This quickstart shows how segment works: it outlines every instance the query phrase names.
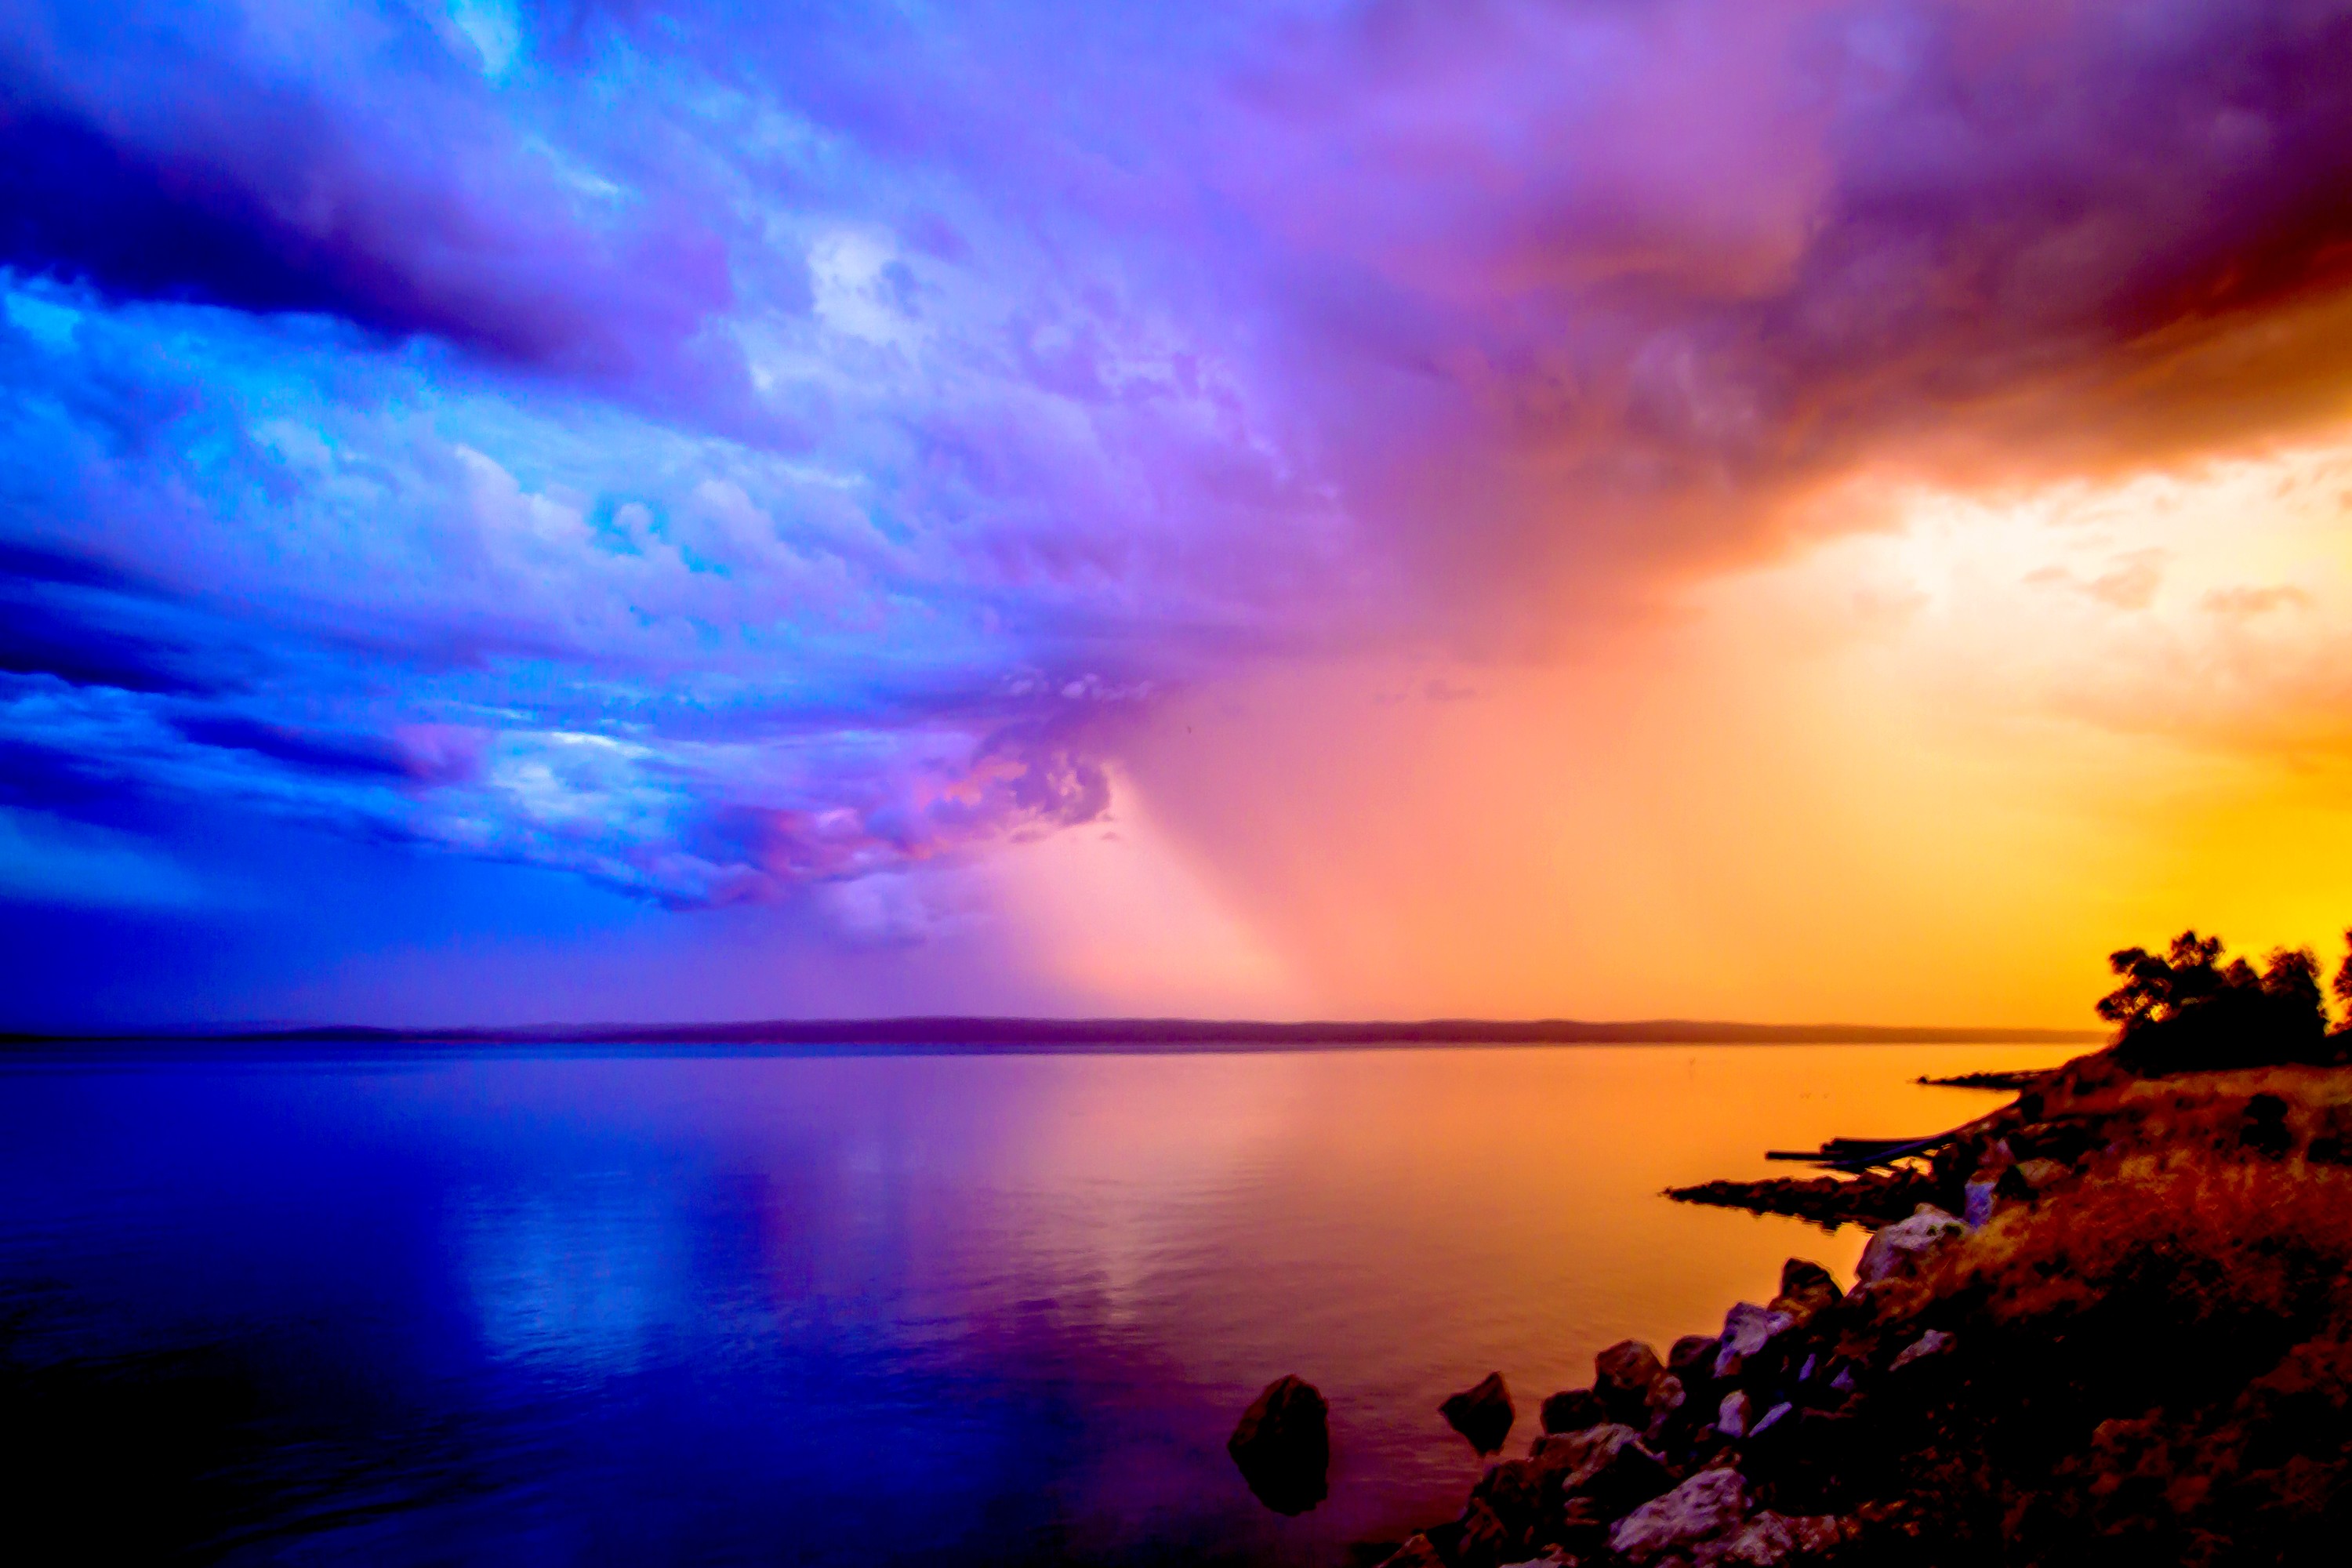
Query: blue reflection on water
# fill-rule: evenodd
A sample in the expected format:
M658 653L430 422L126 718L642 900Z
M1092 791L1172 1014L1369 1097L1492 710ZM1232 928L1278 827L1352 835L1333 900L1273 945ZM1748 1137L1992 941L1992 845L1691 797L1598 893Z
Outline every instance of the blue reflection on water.
M176 1447L142 1477L101 1434L69 1435L58 1468L88 1468L138 1508L142 1486L190 1517L151 1520L134 1542L233 1561L646 1563L973 1561L1171 1561L1288 1555L1328 1535L1310 1529L1286 1542L1253 1516L1222 1455L1231 1393L1195 1388L1145 1345L1110 1331L1083 1277L1072 1300L1020 1296L1039 1272L1011 1256L1034 1204L992 1180L999 1138L1019 1135L1019 1107L936 1102L936 1088L905 1061L666 1061L582 1057L451 1061L196 1061L22 1067L6 1078L0 1169L12 1376L47 1382L44 1397L149 1418L145 1399L173 1406Z

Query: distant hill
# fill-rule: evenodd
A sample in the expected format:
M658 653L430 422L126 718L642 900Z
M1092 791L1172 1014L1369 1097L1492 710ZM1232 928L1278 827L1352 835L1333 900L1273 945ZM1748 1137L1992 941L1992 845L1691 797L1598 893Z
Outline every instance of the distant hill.
M1001 1047L1035 1049L1122 1046L1295 1047L1396 1044L2100 1044L2105 1036L2094 1030L1771 1024L1672 1019L1599 1022L1563 1019L1272 1022L1169 1018L1040 1018L931 1016L821 1020L773 1020L720 1024L552 1025L507 1028L384 1028L358 1026L254 1026L141 1033L0 1036L0 1040L21 1044L147 1040L370 1044Z

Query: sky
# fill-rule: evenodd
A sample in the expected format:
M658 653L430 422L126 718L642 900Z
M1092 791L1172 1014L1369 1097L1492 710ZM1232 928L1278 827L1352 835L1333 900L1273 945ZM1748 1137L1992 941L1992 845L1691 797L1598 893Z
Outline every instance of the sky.
M702 0L224 0L106 5L0 2L0 1027L123 1027L260 1020L430 1024L964 1013L1617 1017L2087 1026L2109 950L2198 925L2246 948L2340 945L2352 916L2352 5L2315 0L1454 0L731 5Z

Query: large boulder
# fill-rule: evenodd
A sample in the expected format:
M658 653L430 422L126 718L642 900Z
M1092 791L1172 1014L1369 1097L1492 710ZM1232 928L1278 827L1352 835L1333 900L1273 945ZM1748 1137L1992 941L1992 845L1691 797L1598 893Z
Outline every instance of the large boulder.
M1775 1339L1794 1326L1797 1320L1790 1314L1744 1302L1735 1305L1728 1312L1711 1373L1718 1382L1740 1378L1764 1356Z
M1542 1437L1534 1447L1529 1458L1546 1472L1558 1477L1558 1494L1566 1501L1587 1499L1601 1517L1613 1519L1666 1490L1673 1479L1664 1458L1644 1444L1633 1428L1611 1423L1577 1433Z
M1595 1391L1613 1420L1638 1426L1646 1424L1650 1389L1666 1372L1653 1347L1640 1341L1626 1340L1600 1352L1595 1358Z
M1584 1388L1559 1392L1544 1400L1540 1411L1542 1430L1547 1434L1573 1432L1606 1423L1611 1418L1599 1394L1592 1389Z
M1441 1415L1483 1456L1499 1451L1514 1422L1516 1412L1500 1373L1492 1373L1472 1388L1450 1396L1439 1407Z
M1269 1384L1244 1412L1229 1439L1228 1449L1252 1492L1273 1510L1293 1516L1309 1510L1327 1497L1329 1448L1327 1405L1317 1388L1292 1374Z
M1920 1205L1911 1217L1881 1229L1873 1236L1856 1269L1858 1282L1870 1285L1915 1272L1922 1259L1943 1244L1966 1234L1965 1222L1932 1205Z
M1702 1544L1727 1535L1746 1520L1750 1510L1745 1481L1736 1468L1706 1468L1622 1518L1610 1531L1610 1545L1614 1553L1638 1568L1671 1555L1688 1555Z

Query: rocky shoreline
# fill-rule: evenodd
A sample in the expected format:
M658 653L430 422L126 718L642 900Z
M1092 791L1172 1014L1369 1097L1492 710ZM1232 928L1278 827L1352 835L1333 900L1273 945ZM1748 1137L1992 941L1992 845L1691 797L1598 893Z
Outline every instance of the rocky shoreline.
M2102 1051L2034 1079L2008 1105L1962 1130L1928 1160L1852 1176L1708 1184L1673 1196L1874 1229L1850 1290L1815 1263L1790 1258L1771 1300L1734 1304L1719 1334L1682 1338L1664 1352L1631 1340L1599 1353L1592 1385L1550 1395L1529 1448L1489 1466L1458 1516L1368 1559L1396 1568L1498 1568L1525 1562L1589 1568L1710 1568L1737 1565L2292 1563L2343 1561L2352 1525L2352 1069L2292 1066L2143 1079ZM1498 1375L1447 1403L1446 1417L1482 1454L1500 1451L1514 1415Z

